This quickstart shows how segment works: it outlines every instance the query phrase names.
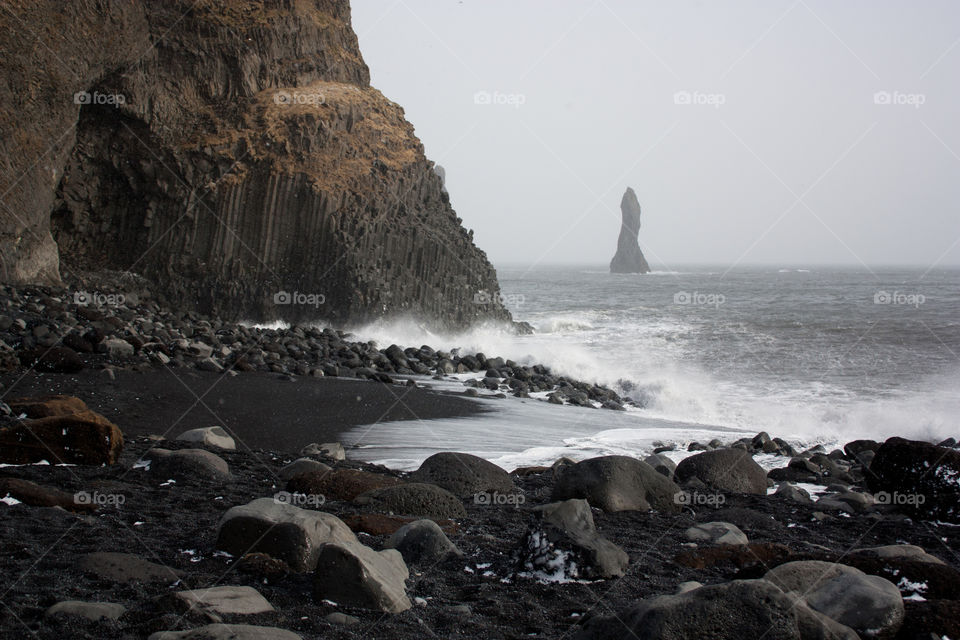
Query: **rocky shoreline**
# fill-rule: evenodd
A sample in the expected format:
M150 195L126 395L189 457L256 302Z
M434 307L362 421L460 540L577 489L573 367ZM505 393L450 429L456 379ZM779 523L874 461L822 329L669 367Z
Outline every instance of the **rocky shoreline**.
M522 364L496 356L435 350L427 345L403 348L395 344L382 348L372 342L357 341L343 331L299 325L279 329L259 328L223 321L191 312L169 310L135 292L104 294L43 287L4 287L0 288L0 371L24 368L40 372L75 373L85 369L101 369L106 379L114 379L120 370L144 371L160 366L174 370L189 369L228 375L263 371L285 377L337 377L364 379L387 384L412 384L404 376L448 377L457 374L478 374L464 381L466 396L539 397L551 403L620 410L637 402L603 386L556 375L543 365Z
M64 291L41 288L4 289L0 298L0 353L6 366L0 424L0 583L0 632L4 637L151 638L352 638L361 637L578 638L653 637L879 638L928 639L960 636L960 451L952 440L934 444L902 440L849 442L842 450L800 449L765 433L732 442L688 443L682 453L665 446L642 460L617 455L507 471L466 453L436 453L410 474L351 460L331 432L293 431L292 440L263 439L264 419L230 400L262 387L273 400L345 425L376 422L376 412L400 394L425 415L465 411L477 401L421 389L425 375L466 374L467 394L493 398L510 393L593 407L631 402L605 389L497 358L357 342L336 331L299 327L282 330L256 329L168 311L147 299L81 305ZM230 390L216 410L236 404L222 427L193 428L201 419L170 420L161 407L185 403L164 393L162 374L173 387L196 385L198 401L208 382ZM336 396L310 395L322 387L370 399L364 411ZM761 454L783 462L767 472L753 458ZM295 424L299 414L285 412L281 419Z
M938 467L952 473L960 453L954 449L899 441L850 443L845 452L804 451L768 475L751 459L767 439L734 443L692 454L672 470L654 457L644 461L615 456L507 472L468 454L436 454L410 475L347 460L335 444L307 447L302 457L259 449L238 451L214 429L184 434L181 439L129 438L113 464L64 466L34 464L0 467L0 526L4 636L101 638L354 637L589 638L624 637L626 623L641 637L732 637L768 631L776 638L857 638L847 625L881 625L875 636L858 627L860 637L903 638L957 637L960 606L957 514L934 510L958 498L928 486L931 501L912 505L870 489L899 471L897 463L925 448L942 459ZM815 502L796 484L772 480L781 469L832 487ZM865 450L884 463L876 482L860 460ZM920 485L902 477L901 495ZM64 400L46 399L32 406L51 407ZM201 635L165 633L200 628Z

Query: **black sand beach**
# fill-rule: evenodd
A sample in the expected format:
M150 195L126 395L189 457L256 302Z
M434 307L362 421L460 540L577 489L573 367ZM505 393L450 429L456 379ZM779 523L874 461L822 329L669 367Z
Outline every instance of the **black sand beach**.
M294 381L287 377L264 372L253 372L235 376L223 375L191 369L158 367L143 371L121 370L111 380L103 371L85 370L75 374L46 374L32 371L0 374L0 400L29 396L63 394L81 396L89 407L117 424L127 437L160 435L171 438L191 428L221 426L234 436L239 448L261 448L281 452L296 452L309 443L338 441L341 434L351 427L400 420L422 420L477 415L487 410L477 400L417 387L351 379L299 377Z

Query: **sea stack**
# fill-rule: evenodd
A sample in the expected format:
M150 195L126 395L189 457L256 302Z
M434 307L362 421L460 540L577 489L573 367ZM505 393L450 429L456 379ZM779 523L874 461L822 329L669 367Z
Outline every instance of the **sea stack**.
M638 244L638 237L640 226L641 208L634 190L628 187L621 201L622 223L616 253L611 262L610 273L648 273L650 268Z

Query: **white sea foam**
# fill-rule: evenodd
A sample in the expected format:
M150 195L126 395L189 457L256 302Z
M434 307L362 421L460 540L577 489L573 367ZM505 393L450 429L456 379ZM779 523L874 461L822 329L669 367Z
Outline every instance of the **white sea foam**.
M539 331L535 336L516 336L503 327L487 326L468 333L443 335L429 332L415 322L394 321L355 328L356 336L382 344L427 345L443 349L461 347L465 353L480 351L525 363L545 363L556 373L611 386L645 405L624 413L548 405L536 400L481 400L489 406L498 406L498 411L478 418L376 426L365 434L364 442L386 444L431 442L431 447L405 446L398 450L366 450L362 458L401 468L413 468L431 452L451 449L475 453L509 468L550 463L562 455L579 459L599 455L647 455L658 441L684 446L694 440L731 440L763 430L805 447L819 442L831 447L856 438L884 439L892 435L935 441L956 434L955 416L960 414L960 395L956 385L960 372L931 376L910 389L892 391L880 397L865 397L828 383L816 381L723 380L705 370L688 350L684 336L696 329L680 321L642 321L616 330L605 324L602 310L530 318ZM457 382L450 389L462 389Z

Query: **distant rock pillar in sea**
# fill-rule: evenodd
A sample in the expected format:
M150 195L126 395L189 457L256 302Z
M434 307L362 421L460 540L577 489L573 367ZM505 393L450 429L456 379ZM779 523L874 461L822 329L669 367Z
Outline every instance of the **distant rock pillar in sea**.
M640 226L641 208L634 190L628 187L621 201L622 223L618 241L617 251L610 264L610 273L648 273L650 268L638 244L638 237Z

